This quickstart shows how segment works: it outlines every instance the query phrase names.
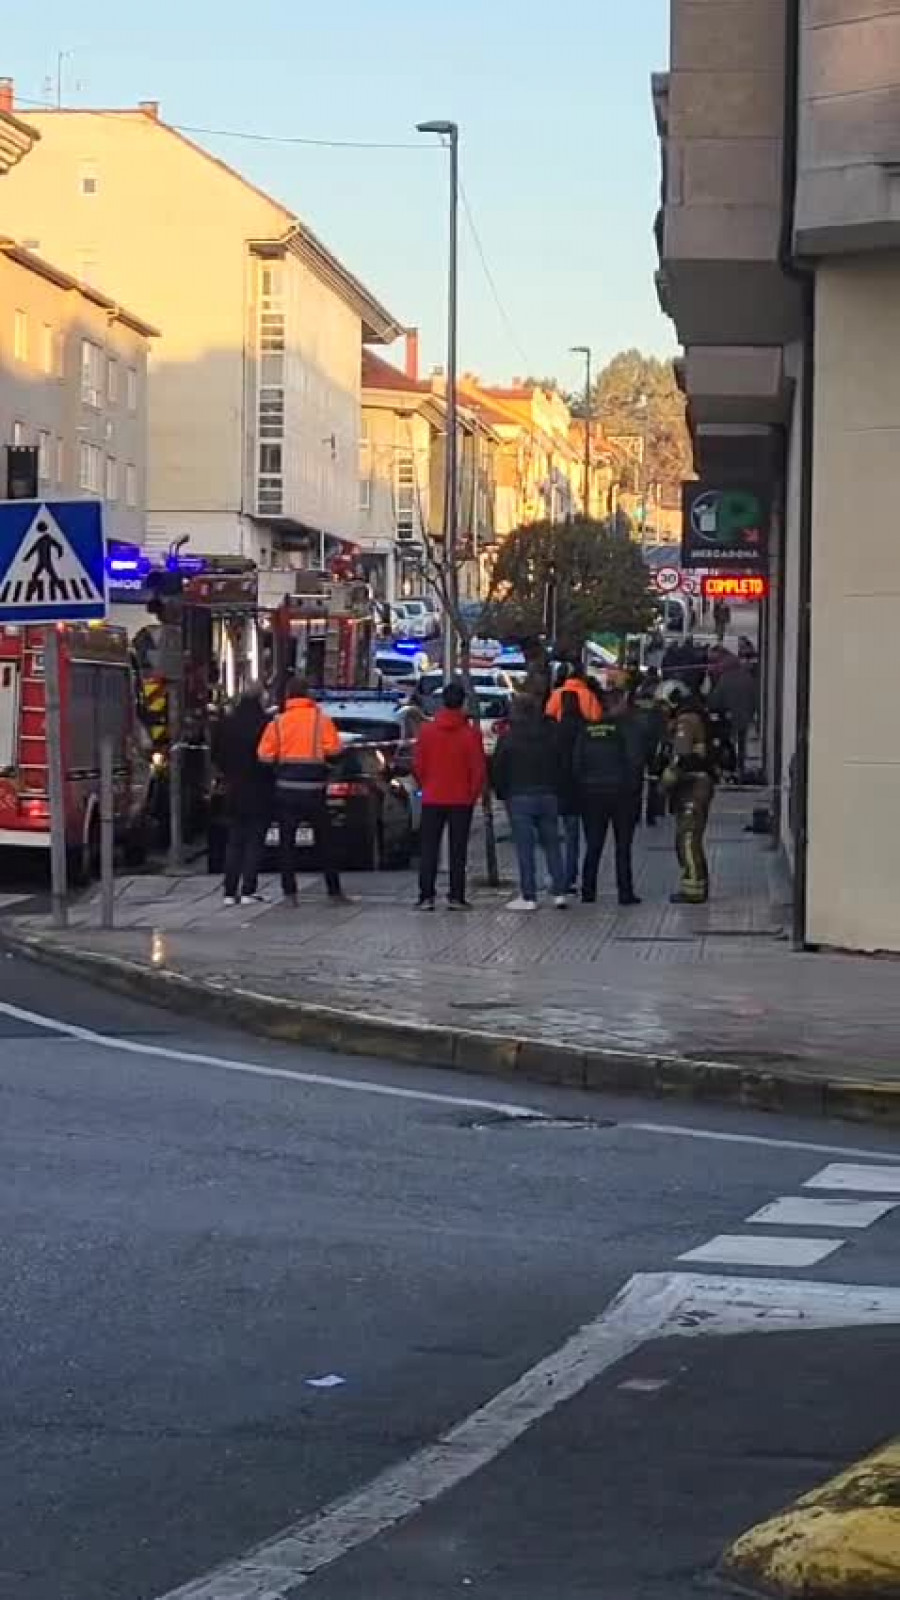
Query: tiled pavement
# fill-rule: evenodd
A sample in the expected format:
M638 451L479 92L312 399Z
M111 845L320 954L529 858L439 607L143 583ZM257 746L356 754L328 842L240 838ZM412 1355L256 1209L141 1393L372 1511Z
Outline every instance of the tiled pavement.
M482 841L476 836L472 852L472 914L416 912L414 874L349 875L345 883L359 900L348 908L328 906L318 878L302 879L299 910L283 907L274 878L265 883L271 904L225 909L219 884L199 873L123 878L118 882L115 931L101 932L96 895L76 908L66 945L111 953L235 989L332 1005L344 1010L588 1046L652 1051L745 1065L892 1078L900 1065L900 986L895 962L835 955L796 955L789 948L788 886L768 842L745 829L755 795L726 790L718 798L710 835L713 897L708 907L671 907L667 897L676 880L670 821L642 834L635 855L641 907L620 911L612 891L610 861L605 863L600 903L559 912L548 903L536 916L520 917L504 910L513 889L511 847L501 842L504 889L483 887ZM18 917L15 928L47 933L46 919Z

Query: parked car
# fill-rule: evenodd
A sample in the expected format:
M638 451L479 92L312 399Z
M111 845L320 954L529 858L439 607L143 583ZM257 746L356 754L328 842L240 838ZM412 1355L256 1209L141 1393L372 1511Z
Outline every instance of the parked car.
M479 705L479 724L486 755L492 755L498 740L508 727L513 693L511 689L490 687L492 688L476 688L476 695Z
M413 852L421 821L421 799L412 772L412 744L408 741L401 697L354 690L344 696L324 695L323 702L345 743L341 754L330 762L326 795L338 866L363 870L408 866ZM221 788L213 794L208 843L208 870L214 874L223 870L227 825ZM296 837L298 870L315 870L314 841L311 828L301 824ZM279 838L277 821L273 818L266 835L263 869L277 871Z
M473 690L478 703L479 712L478 721L486 754L492 754L500 735L507 728L514 690L511 684L485 684L473 681ZM439 673L437 686L425 694L426 706L431 715L440 709L443 678ZM479 676L472 672L473 680Z
M394 638L419 639L428 639L435 631L431 614L422 600L404 600L392 603L390 607L391 627Z
M376 674L387 683L403 686L414 687L423 673L428 671L430 664L430 658L425 650L416 650L409 652L402 652L389 645L378 647L375 656L374 665Z
M474 690L500 690L512 692L515 686L512 677L504 668L497 666L471 668L470 679ZM444 674L440 669L423 672L418 680L420 689L424 695L431 697L439 695L444 685Z
M350 691L344 696L333 693L323 697L325 707L346 745L376 746L386 757L394 784L404 791L409 805L413 834L418 837L421 821L421 795L412 773L412 757L418 721L411 714L403 696L389 691Z
M437 599L433 596L424 595L412 597L404 603L408 606L421 606L424 610L428 627L428 637L435 637L440 633L441 621L441 611Z

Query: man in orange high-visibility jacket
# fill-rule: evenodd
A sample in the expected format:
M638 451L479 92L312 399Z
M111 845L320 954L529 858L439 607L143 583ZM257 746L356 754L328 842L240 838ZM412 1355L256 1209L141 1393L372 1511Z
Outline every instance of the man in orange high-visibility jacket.
M589 722L599 722L603 716L602 704L586 680L586 675L583 666L579 664L574 666L565 681L551 693L545 708L545 715L558 721L562 719L564 693L574 693L578 700L582 717Z
M260 762L274 764L281 862L281 882L286 901L297 904L296 859L296 837L301 823L311 827L325 878L329 899L334 902L346 901L334 860L331 824L327 806L328 758L340 753L341 740L335 725L312 698L305 679L291 678L286 685L284 710L265 728L257 750Z

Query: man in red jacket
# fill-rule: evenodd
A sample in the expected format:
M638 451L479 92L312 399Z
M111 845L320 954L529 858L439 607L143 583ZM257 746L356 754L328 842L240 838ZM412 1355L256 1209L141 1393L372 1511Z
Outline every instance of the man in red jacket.
M480 730L471 723L465 712L465 691L460 683L450 683L443 692L443 709L421 729L415 749L414 772L422 791L422 806L419 908L434 911L439 850L445 827L449 827L449 909L469 909L466 893L466 860L473 810L486 784L486 764Z

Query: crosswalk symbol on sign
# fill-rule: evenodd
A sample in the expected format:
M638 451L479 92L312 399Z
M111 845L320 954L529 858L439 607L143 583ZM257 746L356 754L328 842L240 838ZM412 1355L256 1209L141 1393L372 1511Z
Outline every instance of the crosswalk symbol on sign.
M99 502L38 503L33 502L8 502L0 508L0 622L21 622L101 618L106 615L105 564L102 526L102 508Z

